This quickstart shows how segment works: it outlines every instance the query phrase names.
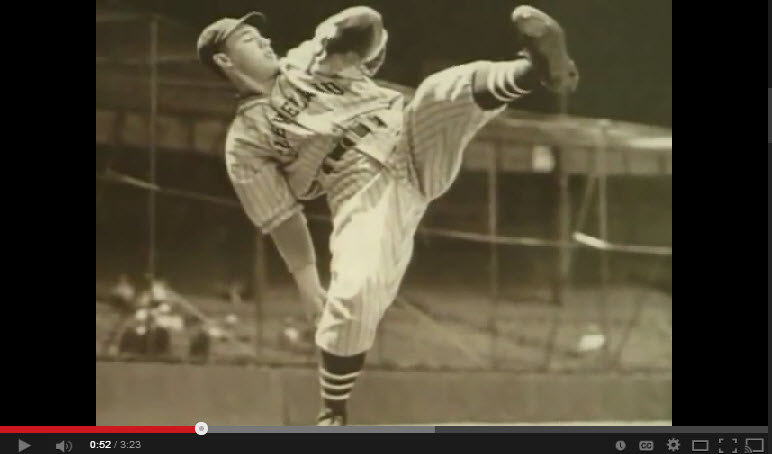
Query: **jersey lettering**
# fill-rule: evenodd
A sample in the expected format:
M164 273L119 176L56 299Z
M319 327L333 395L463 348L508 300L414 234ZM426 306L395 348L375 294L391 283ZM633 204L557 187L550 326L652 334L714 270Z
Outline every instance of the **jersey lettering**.
M325 82L323 83L312 83L311 85L318 91L329 94L342 95L346 92L341 87L336 84L332 82Z
M286 139L286 132L284 129L280 128L275 125L272 124L270 127L272 132L274 136L279 137L283 139Z
M293 108L294 103L290 101L285 101L285 103L278 109L284 113L291 117L296 117L300 112L300 110L294 107Z

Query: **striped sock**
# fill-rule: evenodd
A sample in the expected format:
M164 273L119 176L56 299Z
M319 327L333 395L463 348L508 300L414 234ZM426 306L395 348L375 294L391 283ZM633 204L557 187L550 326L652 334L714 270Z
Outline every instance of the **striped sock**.
M473 77L473 96L478 105L485 110L490 110L498 108L503 105L514 101L530 93L533 88L537 86L538 82L535 77L531 61L525 57L513 61L501 62L494 62L476 71Z
M346 403L352 392L356 379L359 375L364 364L365 355L364 353L352 356L338 356L322 351L322 365L319 370L319 375L321 395L324 402L325 407L337 414L345 414L346 407Z

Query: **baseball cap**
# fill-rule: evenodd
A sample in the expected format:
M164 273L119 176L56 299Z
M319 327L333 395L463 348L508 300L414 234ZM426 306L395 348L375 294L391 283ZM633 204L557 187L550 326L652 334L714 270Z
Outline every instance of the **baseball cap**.
M222 51L222 46L226 40L235 30L240 25L246 23L252 23L259 18L260 20L259 24L262 25L266 19L264 14L259 12L253 11L237 19L233 18L223 18L216 21L207 26L200 34L197 43L197 52L199 60L205 65L219 74L223 74L221 70L213 60L213 56Z

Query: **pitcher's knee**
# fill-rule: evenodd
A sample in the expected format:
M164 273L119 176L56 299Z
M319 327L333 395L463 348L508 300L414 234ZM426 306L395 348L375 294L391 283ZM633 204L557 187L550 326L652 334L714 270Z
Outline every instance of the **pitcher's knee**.
M483 67L491 62L479 61L451 67L428 76L424 80L417 89L414 98L414 102L429 103L433 101L438 102L454 102L460 100L466 100L471 92L471 86L474 74L478 69Z
M366 352L371 348L374 342L377 329L377 324L367 325L358 320L353 319L337 321L334 323L324 324L324 316L317 329L315 341L317 346L321 349L330 353L341 356L347 356L354 355Z
M453 66L427 76L424 82L430 85L439 83L443 81L447 82L452 80L455 81L466 82L468 83L474 73L489 66L494 62L486 60L478 60L469 63Z
M365 353L371 349L374 343L375 337L375 331L370 335L356 337L354 340L345 340L350 337L345 330L337 330L333 329L323 330L321 328L317 330L316 341L317 347L329 353L340 356L350 356Z
M360 298L355 298L346 300L336 299L329 299L326 304L316 332L316 345L320 348L335 355L348 356L365 352L371 348L374 342L379 318L368 314L368 309Z

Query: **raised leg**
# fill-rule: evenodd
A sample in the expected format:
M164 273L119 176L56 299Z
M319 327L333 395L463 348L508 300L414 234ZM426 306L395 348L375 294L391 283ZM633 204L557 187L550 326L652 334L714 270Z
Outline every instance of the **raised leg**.
M480 61L450 68L430 76L419 86L413 99L406 109L403 141L401 145L412 160L416 173L418 186L428 200L433 200L445 193L458 175L466 146L480 129L503 110L507 104L515 102L534 90L544 87L549 90L560 93L573 91L578 81L576 66L568 56L564 32L557 22L544 13L531 7L518 7L513 11L511 19L514 25L519 52L513 60L500 62Z

